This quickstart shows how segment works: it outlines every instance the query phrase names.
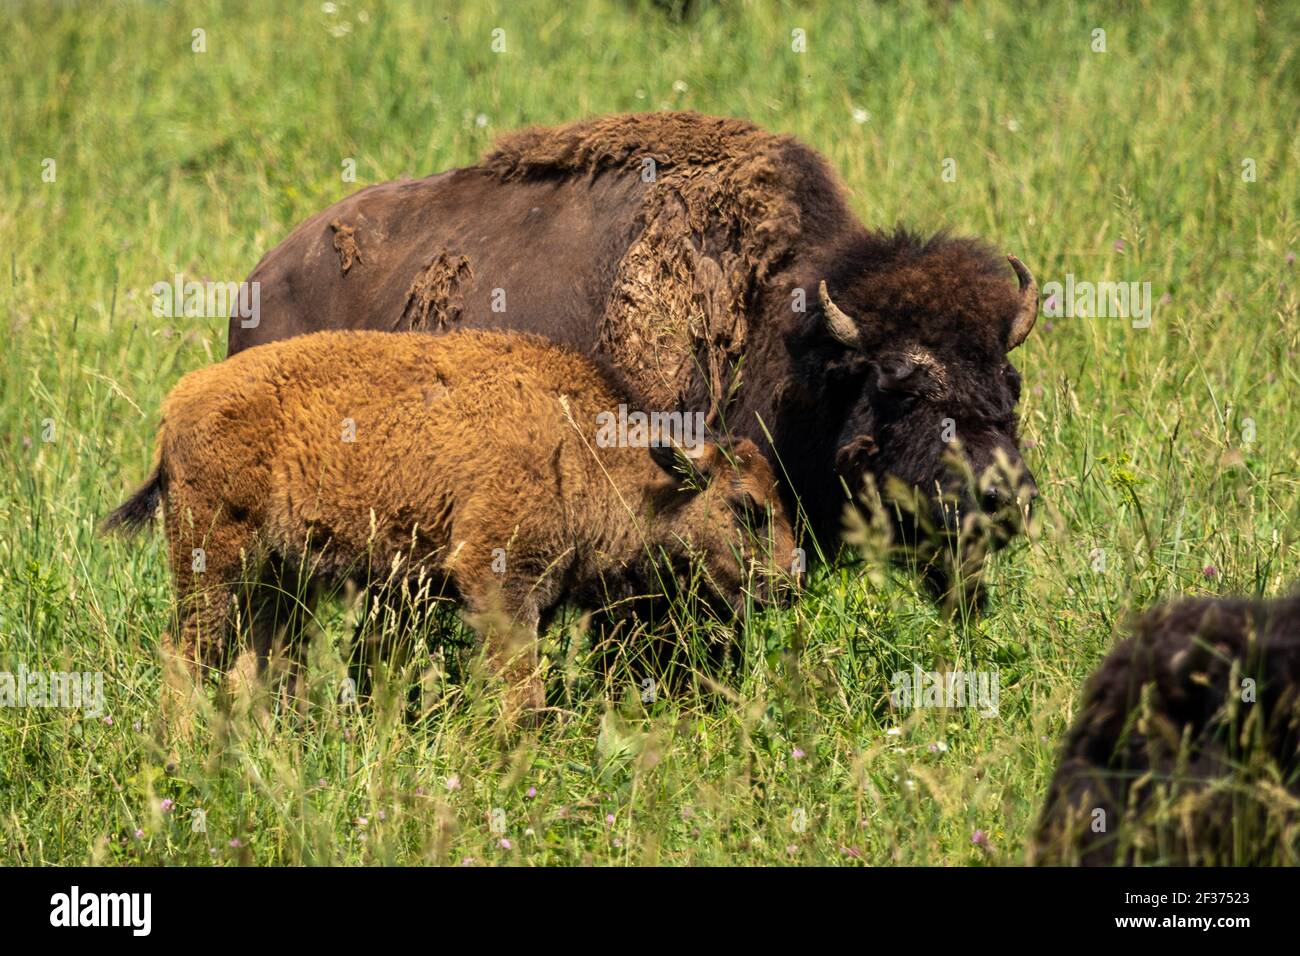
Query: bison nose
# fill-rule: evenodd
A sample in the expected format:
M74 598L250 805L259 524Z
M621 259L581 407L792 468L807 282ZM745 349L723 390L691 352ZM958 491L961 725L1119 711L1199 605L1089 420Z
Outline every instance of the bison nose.
M981 504L986 512L996 512L1013 505L1024 507L1030 506L1039 495L1038 485L1030 476L1021 479L1014 493L1008 486L1000 482L990 486L983 494Z
M990 487L984 491L981 504L985 512L997 512L1014 502L1013 497L1005 486L999 484Z

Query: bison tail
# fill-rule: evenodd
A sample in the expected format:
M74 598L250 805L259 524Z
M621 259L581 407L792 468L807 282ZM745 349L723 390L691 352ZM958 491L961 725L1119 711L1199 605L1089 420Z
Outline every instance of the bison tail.
M100 529L101 533L108 533L121 530L128 534L137 532L146 525L151 522L156 512L164 490L164 473L160 459L145 482L123 503L109 514L102 523Z

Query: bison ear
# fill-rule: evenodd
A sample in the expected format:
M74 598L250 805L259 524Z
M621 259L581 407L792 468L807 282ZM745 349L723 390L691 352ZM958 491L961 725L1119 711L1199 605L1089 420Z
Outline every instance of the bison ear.
M649 447L649 454L651 458L659 467L670 475L674 473L675 469L677 452L676 447L671 444L660 444L652 443Z
M743 466L762 456L758 446L749 438L740 437L729 439L723 444L729 456L737 460L738 465Z
M710 441L688 447L675 444L652 445L649 450L652 459L673 481L674 486L679 490L702 490L709 482L722 454L718 446Z

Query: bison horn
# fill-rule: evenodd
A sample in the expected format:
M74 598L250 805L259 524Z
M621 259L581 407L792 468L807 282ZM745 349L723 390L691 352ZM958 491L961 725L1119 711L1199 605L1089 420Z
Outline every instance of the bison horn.
M1013 350L1024 342L1033 328L1039 311L1038 286L1032 274L1024 264L1014 255L1006 256L1018 278L1020 291L1020 306L1011 326L1007 346L1007 351Z
M825 314L827 329L834 339L850 349L861 349L861 333L853 319L835 305L828 293L825 280L821 280L819 287L819 300Z

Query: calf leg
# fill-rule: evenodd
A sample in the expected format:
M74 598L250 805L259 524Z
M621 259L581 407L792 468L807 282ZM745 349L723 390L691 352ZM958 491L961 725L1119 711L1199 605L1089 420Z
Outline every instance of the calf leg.
M237 709L246 711L256 706L264 723L270 716L269 690L279 690L283 707L301 710L305 656L310 633L314 626L314 611L321 590L319 582L286 572L283 561L275 559L267 562L255 586L248 588L246 620L251 642L227 675L227 690Z
M505 685L504 714L507 723L514 723L522 719L532 723L545 706L545 688L539 672L539 611L535 604L530 602L517 608L509 621L490 621L484 633L485 648L489 664Z
M199 705L205 674L212 670L220 671L224 666L231 621L234 592L233 582L218 579L184 587L179 602L179 632L177 636L165 635L162 648L164 685L161 709L168 736L176 740L187 740L191 737L193 716Z
M349 663L349 672L358 697L367 699L372 695L377 669L385 665L389 676L401 674L413 656L416 623L426 608L417 607L417 602L388 588L380 587L372 591L362 617L356 628ZM414 684L408 689L407 702L411 713L418 712L420 687Z
M528 577L509 578L498 587L487 581L464 592L466 597L467 623L474 629L482 645L487 663L495 676L504 683L504 719L511 724L524 720L532 724L545 705L545 687L539 673L538 630L542 607L551 605L549 589Z
M178 636L166 636L163 643L164 685L162 712L170 733L188 738L193 711L205 677L211 673L222 674L230 659L235 638L233 603L246 564L253 556L253 536L239 524L225 519L216 511L195 511L170 498L165 513L171 567L178 598Z

